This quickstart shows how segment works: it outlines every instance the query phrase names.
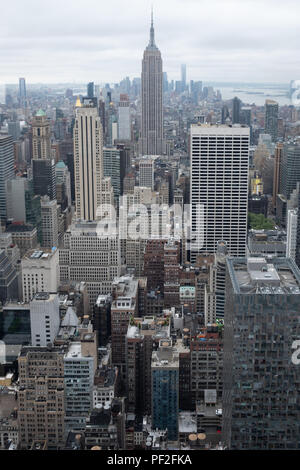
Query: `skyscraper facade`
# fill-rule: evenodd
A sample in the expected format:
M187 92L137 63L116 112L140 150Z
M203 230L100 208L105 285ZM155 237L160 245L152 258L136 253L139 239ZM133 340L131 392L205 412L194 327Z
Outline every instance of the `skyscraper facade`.
M59 348L48 349L50 348L24 347L18 357L20 389L18 396L19 440L21 449L29 449L35 440L40 441L46 441L48 449L53 449L62 448L65 436L64 433L65 400L64 393L64 369L63 356Z
M121 140L130 140L131 138L131 130L130 113L130 109L128 95L124 94L121 94L119 103L118 108L118 139Z
M282 153L280 163L280 182L279 186L280 190L280 194L283 194L288 200L292 193L296 188L299 181L300 183L300 146L299 142L295 141L283 145Z
M186 85L186 64L182 64L181 67L181 77L182 91L185 91Z
M87 94L88 98L93 98L94 96L94 82L89 82L87 86Z
M103 174L103 138L101 121L94 103L87 98L82 104L77 102L75 125L73 130L74 144L74 161L75 183L75 197L77 218L88 221L94 221L97 217L97 209L101 203L101 182Z
M32 123L32 150L33 152L32 157L34 160L41 159L49 159L51 156L51 143L50 139L51 133L50 128L50 124L45 112L41 108L33 118Z
M191 257L192 262L196 261L197 253L211 254L216 252L218 243L221 239L226 243L230 254L234 256L244 256L246 251L247 223L249 147L250 131L248 127L237 126L211 125L191 125L191 170L190 183L191 205L191 228L192 232Z
M0 215L1 221L5 222L7 215L7 206L6 189L6 185L8 181L14 179L14 153L13 140L11 136L3 135L2 137L0 134Z
M225 318L224 344L223 425L222 438L227 448L243 450L300 449L300 427L299 394L300 368L293 360L293 341L299 339L300 327L298 319L300 304L300 272L293 260L283 258L273 258L271 262L263 258L231 258L227 260Z
M163 153L163 70L161 54L155 43L154 36L153 18L152 17L150 32L150 41L144 52L142 64L142 126L141 135L142 141L141 152L145 155L159 155Z
M24 106L26 103L26 87L25 78L19 78L19 101L21 106Z
M237 124L241 122L240 121L241 115L240 117L241 109L241 102L239 98L235 97L233 100L232 105L232 122L233 124Z
M168 429L168 440L176 440L178 436L179 391L179 355L177 349L172 347L172 341L168 339L161 340L157 351L153 351L151 368L152 372L152 428L161 430Z
M266 100L265 105L265 133L270 135L272 138L273 143L277 140L278 130L278 111L279 107L277 102L272 100Z
M120 169L120 150L115 147L103 147L103 171L104 177L110 177L114 192L114 196L117 202L120 195L121 180Z
M139 162L139 186L144 187L148 187L152 189L153 191L154 187L154 162L151 158L149 159L144 159Z

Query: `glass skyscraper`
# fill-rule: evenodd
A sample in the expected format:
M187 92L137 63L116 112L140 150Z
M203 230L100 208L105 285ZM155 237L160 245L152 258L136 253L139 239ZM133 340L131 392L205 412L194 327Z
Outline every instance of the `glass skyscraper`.
M293 363L294 341L300 338L300 272L292 259L282 258L267 259L263 258L228 258L227 264L225 318L224 345L223 418L223 440L227 448L236 449L270 450L275 449L300 449L300 366Z
M168 429L168 439L172 441L178 439L178 424L179 402L179 355L177 351L173 349L171 340L165 339L160 341L159 350L152 352L152 428L162 430Z
M6 182L14 178L14 153L13 140L12 136L8 135L0 136L0 215L1 221L5 222L7 217L6 196Z

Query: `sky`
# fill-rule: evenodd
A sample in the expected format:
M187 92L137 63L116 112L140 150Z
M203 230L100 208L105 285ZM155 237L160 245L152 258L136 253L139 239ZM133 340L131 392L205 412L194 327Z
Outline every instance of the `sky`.
M180 80L180 63L187 64L187 79L221 82L263 82L288 83L293 79L300 79L300 30L299 26L300 0L152 0L52 0L48 2L37 0L17 0L13 1L0 0L1 21L0 34L0 84L17 82L19 77L25 77L28 83L85 83L91 81L97 83L118 82L127 75L131 78L140 76L142 55L149 38L151 7L153 3L154 15L155 40L162 54L164 71L168 73L168 79Z

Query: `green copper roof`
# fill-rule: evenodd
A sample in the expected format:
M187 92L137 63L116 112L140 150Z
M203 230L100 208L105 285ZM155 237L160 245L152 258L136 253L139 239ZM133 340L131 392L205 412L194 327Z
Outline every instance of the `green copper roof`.
M38 109L40 110L36 113L36 116L46 116L46 114L42 109Z
M56 165L56 168L65 168L66 166L64 162L63 161L59 161Z

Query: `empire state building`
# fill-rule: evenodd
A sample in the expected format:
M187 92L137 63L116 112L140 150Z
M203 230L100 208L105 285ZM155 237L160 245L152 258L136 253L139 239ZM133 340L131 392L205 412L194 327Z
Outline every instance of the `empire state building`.
M141 133L142 143L141 150L143 155L161 155L163 151L163 77L161 53L155 43L154 37L153 14L151 18L150 39L149 43L144 52L142 64L141 89L142 95L142 128Z

